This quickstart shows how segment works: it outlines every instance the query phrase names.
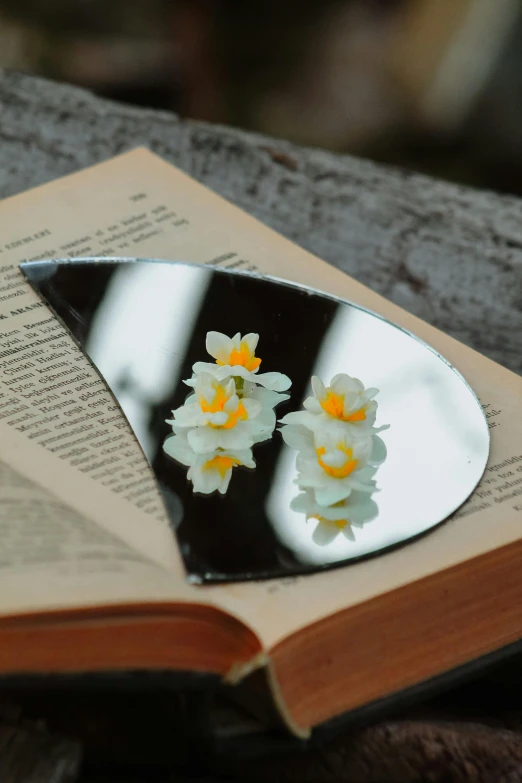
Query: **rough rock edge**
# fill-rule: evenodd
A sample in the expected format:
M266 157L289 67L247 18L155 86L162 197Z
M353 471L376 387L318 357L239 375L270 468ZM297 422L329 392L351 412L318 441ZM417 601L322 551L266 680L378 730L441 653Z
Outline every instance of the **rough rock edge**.
M97 98L86 91L25 75L0 70L0 196L10 195L95 163L138 145L145 145L275 229L407 309L515 371L522 372L522 239L521 202L517 198L466 188L345 155L310 149L225 127L183 120L170 113L129 107Z

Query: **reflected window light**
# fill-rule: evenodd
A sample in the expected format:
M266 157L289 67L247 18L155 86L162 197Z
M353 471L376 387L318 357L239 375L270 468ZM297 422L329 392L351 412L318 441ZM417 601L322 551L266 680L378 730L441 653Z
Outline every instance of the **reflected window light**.
M187 266L171 267L164 264L129 264L124 268L118 268L110 282L92 324L86 348L89 355L96 356L97 365L111 388L118 389L118 400L148 458L153 459L154 445L148 430L150 409L168 395L169 391L180 383L179 372L199 311L210 281L210 273Z
M484 447L484 432L477 429L476 408L469 405L469 389L454 371L441 372L441 358L402 330L359 309L340 306L325 337L312 372L328 384L337 373L346 373L361 380L365 386L379 388L377 425L390 424L390 429L380 434L388 449L388 457L376 473L378 490L373 497L379 508L378 519L353 530L355 542L338 535L330 543L318 545L314 540L315 520L306 521L305 516L290 509L289 504L300 491L294 481L297 476L295 464L296 452L284 445L274 473L274 480L266 502L266 512L280 540L301 559L310 563L333 562L350 557L362 556L377 548L391 546L404 537L413 528L428 525L432 505L437 505L437 495L458 498L463 479L473 475L475 462ZM467 455L467 462L463 464L463 448ZM305 398L312 393L310 386Z

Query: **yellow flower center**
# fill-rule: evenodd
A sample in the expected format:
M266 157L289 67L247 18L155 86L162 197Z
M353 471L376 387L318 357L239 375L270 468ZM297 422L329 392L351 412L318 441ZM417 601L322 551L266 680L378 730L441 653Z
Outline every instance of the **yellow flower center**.
M224 407L229 398L226 393L225 389L221 385L217 385L216 392L213 402L209 403L203 398L200 403L201 409L204 413L209 413L224 412ZM248 420L248 414L242 402L241 401L234 413L227 413L229 419L222 425L216 425L211 423L210 426L226 429L232 428L237 424L238 420Z
M326 393L326 398L320 402L322 408L327 413L333 417L344 421L353 422L364 421L366 418L366 413L363 407L353 413L346 416L344 414L344 395L337 394L329 389Z
M322 456L326 453L326 447L321 447L316 450L319 464L327 474L335 478L345 478L355 470L358 461L354 459L352 450L341 443L337 445L337 449L346 455L346 461L339 467L333 467L327 464L322 460Z
M224 361L216 360L217 364L222 366L226 365L235 366L239 365L245 367L248 371L252 372L260 366L262 360L256 357L250 350L245 342L241 341L239 349L233 348L226 362Z
M206 470L217 469L219 472L222 478L224 478L227 472L233 467L240 464L239 460L236 459L229 456L222 456L218 455L213 458L204 464L202 470Z
M317 516L314 517L321 523L335 524L339 529L343 529L348 524L348 520L328 520L323 517L317 515Z

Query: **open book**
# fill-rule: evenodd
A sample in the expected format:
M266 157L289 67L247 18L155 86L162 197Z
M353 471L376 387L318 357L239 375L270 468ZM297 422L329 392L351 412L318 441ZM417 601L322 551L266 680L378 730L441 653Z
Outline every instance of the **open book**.
M280 236L146 150L141 149L0 203L0 373L0 675L155 670L208 672L237 684L256 669L265 670L273 700L287 725L299 736L306 736L312 727L339 715L388 698L517 642L522 635L519 601L522 584L522 379L417 319ZM91 365L17 269L21 261L84 256L133 256L173 259L274 275L330 292L371 309L418 335L454 364L479 395L490 424L492 440L490 460L484 478L472 497L448 522L407 546L337 570L294 578L209 585L189 585L155 480L126 420Z

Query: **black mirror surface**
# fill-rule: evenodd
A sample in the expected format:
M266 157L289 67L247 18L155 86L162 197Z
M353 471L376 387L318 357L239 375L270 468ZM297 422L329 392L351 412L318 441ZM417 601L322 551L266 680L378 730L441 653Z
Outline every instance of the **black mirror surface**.
M131 259L81 259L70 261L40 261L21 264L22 272L69 330L105 380L125 414L159 482L190 580L215 581L256 579L312 572L378 554L417 537L445 520L466 500L482 476L490 447L486 421L476 396L459 374L428 345L380 317L350 303L291 284L189 264ZM389 454L375 476L380 491L372 496L378 507L365 524L353 530L355 538L340 534L320 539L314 521L289 508L299 489L294 485L296 452L285 445L279 432L254 447L255 469L235 468L227 494L195 495L185 467L164 454L163 443L172 430L166 422L192 391L182 381L190 377L195 361L212 361L204 349L208 330L228 334L256 332L260 337L257 353L263 360L262 370L283 372L292 379L291 398L276 408L278 418L302 408L303 400L311 394L310 377L317 374L327 383L337 373L346 373L379 390L377 425L389 424L391 428L381 434Z

